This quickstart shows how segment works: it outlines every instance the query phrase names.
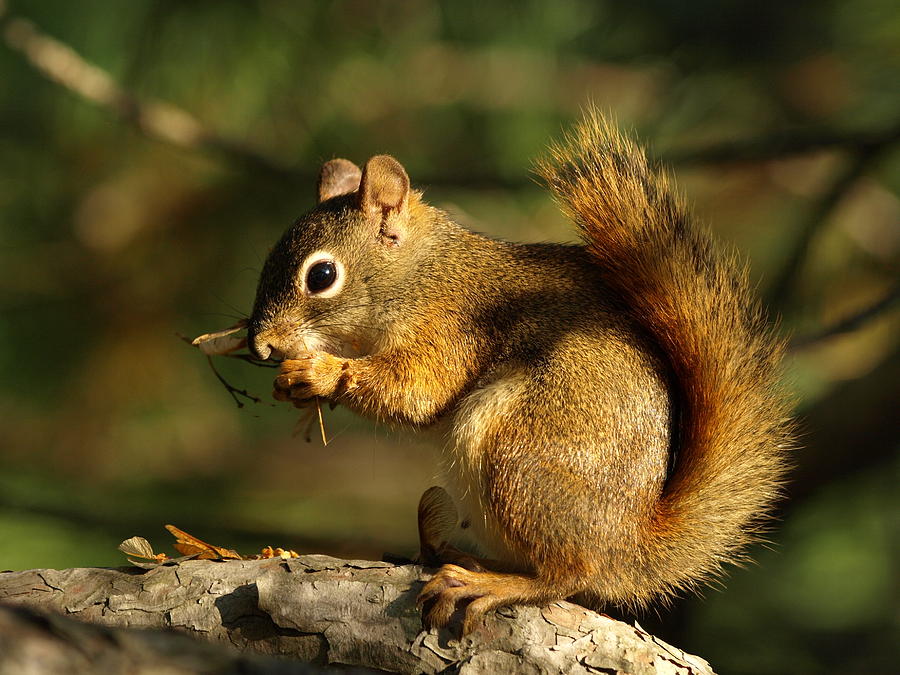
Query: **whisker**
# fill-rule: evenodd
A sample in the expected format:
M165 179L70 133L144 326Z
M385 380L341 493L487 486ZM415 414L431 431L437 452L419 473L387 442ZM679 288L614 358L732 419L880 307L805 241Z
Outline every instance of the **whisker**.
M332 324L314 324L308 328L319 330L330 328L360 328L380 332L384 332L385 329L365 324L351 323L336 323Z
M216 295L212 295L215 299L225 306L238 314L240 318L249 318L248 313L243 312L237 307L226 301L221 297Z
M209 317L226 318L234 321L247 320L249 317L246 315L237 315L220 312L205 312L198 315L204 317Z

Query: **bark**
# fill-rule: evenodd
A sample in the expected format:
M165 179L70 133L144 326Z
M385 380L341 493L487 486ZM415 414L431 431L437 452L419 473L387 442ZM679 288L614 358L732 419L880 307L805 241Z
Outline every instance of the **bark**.
M402 673L612 673L705 675L713 672L703 660L687 654L640 629L564 601L544 607L512 607L490 614L474 633L460 640L457 631L424 631L414 601L427 573L419 566L363 561L348 561L312 554L293 560L228 561L224 562L192 560L145 569L133 568L105 569L34 570L0 573L0 603L54 612L104 627L171 628L206 641L234 647L242 653L288 656L301 662L322 666L340 664ZM0 613L0 673L17 672L8 660L26 647L27 641L17 639L9 626L26 620L21 613ZM83 640L97 654L129 639L110 639L71 630L77 647ZM160 658L172 658L172 648L160 647L163 637L179 639L179 649L188 650L182 637L152 633L158 642L141 643L139 652L147 658L156 643ZM245 662L215 672L307 672L311 670L249 670ZM221 659L249 658L217 651ZM107 667L77 672L113 672ZM171 672L213 672L209 668ZM118 631L113 635L134 635L136 631ZM282 668L286 663L280 660L272 666ZM58 638L59 628L49 632ZM267 667L263 661L253 667Z
M0 675L113 675L119 673L135 675L301 675L334 672L332 668L289 661L275 657L244 653L223 646L197 640L173 631L142 630L93 625L53 613L42 613L23 607L0 607ZM368 668L349 669L349 673L372 673Z

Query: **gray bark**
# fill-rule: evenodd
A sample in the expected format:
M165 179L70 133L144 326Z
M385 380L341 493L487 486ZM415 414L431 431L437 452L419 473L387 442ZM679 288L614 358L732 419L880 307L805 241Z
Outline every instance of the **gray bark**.
M172 628L203 640L233 647L243 653L288 656L302 662L322 666L340 664L401 673L611 673L705 675L713 672L703 660L680 651L640 629L565 601L542 607L512 607L490 614L472 634L460 640L457 629L424 632L414 600L427 574L420 566L363 561L345 561L317 554L290 560L231 561L221 562L192 560L151 568L36 570L0 573L0 603L50 611L104 627ZM0 621L0 672L14 672L4 660L25 642L12 640ZM0 619L15 623L15 616L7 611ZM171 649L160 648L161 656L171 656ZM172 672L212 672L207 670L173 670ZM281 670L239 672L287 672Z

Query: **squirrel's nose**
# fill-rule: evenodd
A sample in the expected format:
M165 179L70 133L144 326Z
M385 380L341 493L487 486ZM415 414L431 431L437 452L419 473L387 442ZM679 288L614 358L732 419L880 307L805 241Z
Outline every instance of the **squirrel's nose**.
M294 358L292 354L298 353L298 346L294 337L284 325L262 326L251 323L247 335L248 348L253 355L260 360Z
M261 330L259 324L251 323L248 329L248 348L255 358L262 360L266 360L273 356L273 352L278 353L276 346L272 344L271 332L268 330Z
M248 346L255 357L261 360L267 360L272 353L273 349L264 336L258 335L248 342Z

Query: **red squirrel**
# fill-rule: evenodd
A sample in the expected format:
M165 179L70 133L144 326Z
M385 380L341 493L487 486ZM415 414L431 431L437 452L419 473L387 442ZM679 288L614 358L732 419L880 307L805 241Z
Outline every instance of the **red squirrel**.
M746 545L755 539L780 490L793 435L788 398L779 386L782 345L749 288L746 269L699 228L664 173L649 164L643 152L594 110L540 161L538 172L582 237L580 245L509 243L470 232L424 201L399 162L386 154L370 158L362 170L345 159L330 160L321 168L317 206L286 231L265 262L248 330L250 348L260 358L282 358L274 396L302 407L319 396L377 421L417 429L434 428L444 436L444 487L427 490L419 510L423 561L440 567L419 596L427 625L444 626L461 603L467 603L463 631L470 631L485 612L504 605L544 603L574 596L586 604L637 607L694 587L721 573L723 564L743 559ZM477 541L478 551L462 552L453 542L460 527Z

